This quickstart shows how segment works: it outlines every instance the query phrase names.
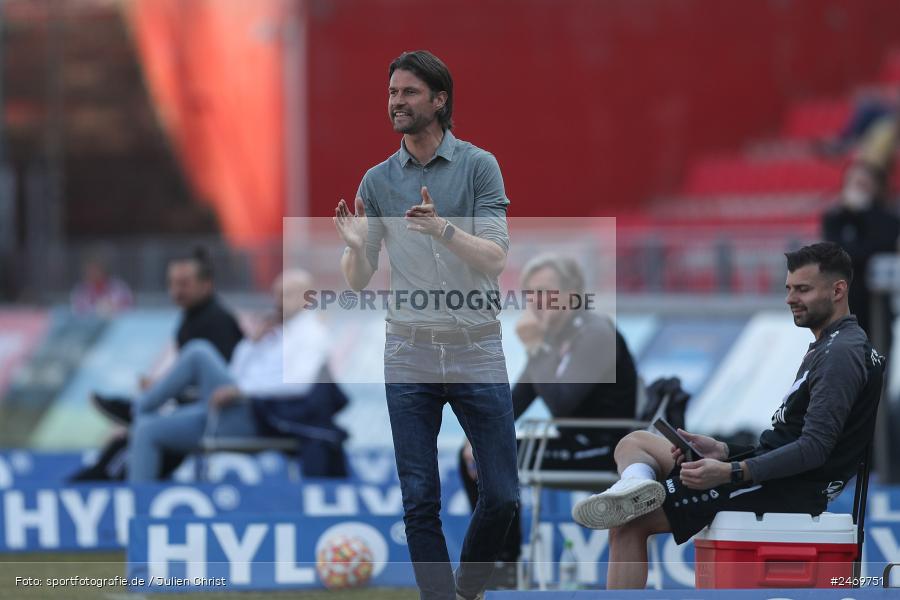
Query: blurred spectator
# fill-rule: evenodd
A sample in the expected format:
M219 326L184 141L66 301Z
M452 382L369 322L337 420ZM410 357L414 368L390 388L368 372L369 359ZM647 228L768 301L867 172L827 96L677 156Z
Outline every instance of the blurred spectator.
M169 294L173 302L183 310L182 317L176 336L177 345L180 350L187 342L196 339L208 340L218 351L225 360L229 360L237 344L244 337L236 318L219 302L215 293L213 268L205 249L199 248L191 255L174 259L170 262L167 273Z
M575 260L554 255L543 255L535 258L523 268L523 289L543 293L557 294L560 300L558 308L546 303L540 308L533 301L517 323L516 332L526 349L529 357L525 370L513 390L514 411L517 419L539 395L554 418L634 418L636 409L637 375L633 359L622 336L608 317L591 310L569 306L571 295L585 296L584 277ZM619 438L607 432L586 429L575 431L562 431L560 438L548 446L544 463L549 468L598 470L614 467L612 451Z
M841 155L858 144L861 146L864 154L869 154L873 146L878 146L877 139L881 139L886 131L894 128L898 114L900 114L900 87L887 90L863 90L855 100L851 115L844 127L836 136L818 143L818 147L825 155ZM873 162L873 157L869 155L867 159Z
M239 344L230 363L226 364L208 341L195 340L186 345L172 369L137 399L132 410L134 418L128 460L128 479L132 482L145 482L160 478L163 451L187 453L197 450L203 435L222 435L230 437L253 437L273 432L294 434L303 441L329 442L339 447L346 435L331 422L331 417L347 403L333 382L319 384L318 378L326 364L328 343L327 333L314 312L302 310L292 314L285 307L300 305L295 302L284 302L285 296L300 297L311 287L311 279L304 271L287 272L273 285L273 295L284 321ZM158 412L166 400L193 385L198 387L199 401L165 414ZM309 475L311 466L318 476L329 475L330 464L314 466L308 464L309 456L304 452L304 474ZM280 427L282 420L292 421L297 427ZM283 351L288 344L292 350L287 356Z
M70 296L71 307L74 313L80 315L94 314L103 317L111 316L134 305L132 291L125 282L109 273L108 263L105 254L98 250L94 250L82 264L82 279L73 289Z
M635 418L638 380L634 361L623 338L609 318L591 311L569 304L573 294L585 298L584 276L576 260L550 254L534 257L523 269L522 289L556 297L560 301L554 306L545 300L540 307L532 301L517 324L516 331L529 356L526 368L512 390L514 417L519 418L537 397L541 397L554 418ZM566 428L559 431L560 437L549 441L544 454L543 468L557 470L615 470L613 451L619 439L629 432L579 428ZM461 476L473 506L478 495L471 447L467 443L461 455ZM518 514L511 527L501 561L514 562L518 559L521 543L521 526Z
M173 469L163 460L166 452L180 457L197 449L204 434L234 437L278 435L298 438L304 476L346 476L346 467L342 447L346 434L333 423L333 416L347 404L346 398L331 378L326 365L328 350L327 333L314 312L303 310L302 296L311 286L310 275L301 271L289 271L280 276L272 287L276 310L263 321L260 328L237 345L230 363L226 363L208 340L192 340L186 345L169 371L126 407L116 407L119 421L133 421L128 452L118 452L119 476L127 462L128 480L135 482L166 478ZM160 410L168 399L196 386L197 401L166 412Z
M197 248L191 254L178 257L170 261L167 271L167 280L169 295L173 302L183 310L175 339L176 346L179 350L192 340L205 340L211 344L225 361L229 360L243 334L234 315L220 303L215 293L214 274L209 258L203 248ZM87 467L74 476L75 480L93 480L120 479L127 439L127 435L119 434L107 443L95 464ZM132 398L117 397L94 393L91 398L97 409L116 423L130 425ZM184 460L182 455L166 456L164 473L171 473ZM152 385L154 376L145 375L140 378L140 387L143 391ZM160 373L171 365L166 364L156 370ZM189 400L188 395L183 395L180 400Z
M183 310L175 338L176 346L179 351L191 340L205 340L211 343L226 361L230 360L234 349L243 337L243 333L234 315L220 303L215 293L214 276L211 263L204 249L198 247L191 255L177 257L169 262L167 273L168 292L171 300ZM94 394L93 399L98 409L115 421L126 423L130 422L131 399ZM144 375L140 381L140 389L147 389L153 382L154 376ZM159 374L171 365L165 364L156 369Z
M872 299L867 280L867 270L870 259L874 254L897 252L900 235L900 220L888 203L888 171L868 162L856 161L849 166L845 172L839 205L827 211L822 220L823 237L826 241L835 242L845 249L852 259L854 278L849 294L850 310L856 315L859 325L873 338L871 315ZM892 327L894 316L891 299L884 297L879 300L886 319L884 335L886 347L877 349L886 355L890 353L892 342Z

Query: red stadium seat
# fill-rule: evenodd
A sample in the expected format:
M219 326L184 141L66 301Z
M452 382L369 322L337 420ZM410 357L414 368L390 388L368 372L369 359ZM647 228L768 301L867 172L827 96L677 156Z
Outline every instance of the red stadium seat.
M841 130L851 115L852 104L847 99L839 99L835 100L814 100L797 103L788 112L782 132L785 137L795 139L820 139L832 136L837 132Z
M698 196L721 195L749 195L827 192L839 188L843 165L819 160L813 158L767 161L749 161L741 157L732 158L713 158L701 159L691 168L682 191L686 195Z
M879 78L882 83L891 84L900 84L900 48L894 48L888 53L883 61Z

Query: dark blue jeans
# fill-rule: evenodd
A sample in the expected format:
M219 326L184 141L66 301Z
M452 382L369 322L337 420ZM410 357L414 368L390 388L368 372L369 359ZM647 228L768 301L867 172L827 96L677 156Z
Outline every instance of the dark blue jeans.
M397 465L402 490L407 541L422 600L455 600L456 589L468 599L483 589L492 572L518 504L518 486L513 408L500 335L461 345L414 343L405 337L388 334L385 349L385 370L386 392ZM458 572L454 581L440 518L441 499L437 455L437 439L441 424L443 405L448 401L472 445L477 464L479 498L463 544Z

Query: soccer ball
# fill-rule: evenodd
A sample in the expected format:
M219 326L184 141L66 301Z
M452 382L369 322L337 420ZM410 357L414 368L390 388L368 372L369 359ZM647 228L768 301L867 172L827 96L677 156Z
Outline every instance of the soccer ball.
M365 586L373 575L373 553L361 538L338 535L327 540L321 547L317 555L316 567L320 579L327 589L341 589Z

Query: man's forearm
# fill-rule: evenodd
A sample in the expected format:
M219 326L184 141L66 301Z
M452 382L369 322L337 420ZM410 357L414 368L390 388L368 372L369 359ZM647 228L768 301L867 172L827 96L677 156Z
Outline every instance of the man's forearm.
M501 246L494 242L465 232L457 228L451 240L443 242L448 248L469 266L478 271L492 277L499 276L505 267L506 261L506 253Z
M358 291L362 290L369 282L374 272L366 256L364 248L359 250L347 247L344 252L341 258L341 269L348 284L353 290Z
M754 481L758 482L795 476L823 465L828 457L829 450L821 446L820 442L810 436L802 435L798 439L785 445L746 460L750 472L753 476Z

